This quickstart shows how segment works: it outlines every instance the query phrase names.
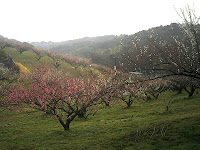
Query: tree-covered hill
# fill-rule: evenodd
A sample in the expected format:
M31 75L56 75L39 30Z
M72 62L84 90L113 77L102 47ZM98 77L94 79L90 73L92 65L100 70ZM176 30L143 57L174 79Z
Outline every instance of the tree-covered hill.
M136 43L139 43L138 47L144 48L144 47L152 44L152 41L149 39L152 37L158 41L165 41L169 43L173 43L173 37L177 37L181 41L183 41L185 37L181 29L177 23L172 23L172 24L165 26L154 27L148 30L144 30L139 32L132 35L122 35L118 36L110 35L95 37L87 37L74 40L59 42L44 42L22 43L18 41L14 40L9 40L1 36L0 45L1 45L2 41L7 44L6 46L10 46L15 48L21 53L24 51L34 51L38 56L38 60L41 56L37 48L57 52L68 55L73 56L85 58L91 61L90 63L103 65L111 67L116 65L118 69L122 63L126 67L128 71L132 71L133 69L131 65L127 62L123 56L123 54L130 57L136 55L136 52L133 50Z
M159 37L158 40L164 40L168 42L170 42L174 39L171 37L178 37L179 39L183 39L184 35L179 27L179 24L175 23L165 26L161 26L152 28L148 30L144 30L139 32L132 35L123 35L117 36L111 35L96 37L87 37L75 40L66 41L60 42L36 42L30 43L33 45L37 47L47 49L53 51L59 52L64 54L68 54L80 57L91 59L93 63L102 64L108 66L112 66L114 65L119 66L121 62L126 63L123 58L121 56L122 53L126 53L132 50L135 42L136 43L139 39L140 43L140 46L143 47L148 45L152 43L149 39L149 37L153 35L154 36Z
M23 66L27 68L27 69L31 71L36 65L42 66L46 65L49 67L60 70L63 70L67 72L69 76L77 77L83 75L93 72L104 71L109 69L105 67L100 65L92 64L90 60L77 57L73 56L65 55L57 52L49 51L39 48L37 48L30 44L25 42L21 42L13 39L9 39L5 37L2 36L2 38L0 38L0 76L1 76L0 80L8 80L8 74L10 74L14 67L14 70L18 69L22 70L20 68L16 68L16 64L18 64L18 66ZM6 74L5 72L6 69Z
M59 52L65 54L70 54L76 56L88 58L90 57L90 53L99 52L100 52L106 49L112 48L116 46L120 45L120 41L123 37L123 35L119 36L109 35L105 36L93 37L87 37L79 39L67 41L59 42L36 42L30 43L33 45L37 47L54 51Z
M168 92L162 94L160 99L147 102L140 100L135 100L132 107L128 109L122 109L122 103L117 103L111 108L99 110L95 116L91 116L86 120L78 118L72 123L70 132L64 132L62 128L57 121L50 118L40 111L28 108L24 109L21 108L20 114L15 111L7 110L3 111L3 107L0 107L0 133L0 140L1 148L6 150L15 149L57 149L76 150L83 149L94 150L92 149L100 150L104 149L117 150L162 150L200 150L200 126L199 107L200 103L198 95L196 95L192 98L188 98L184 93L178 96L174 96L175 93ZM169 111L164 111L167 104L172 98L174 102Z

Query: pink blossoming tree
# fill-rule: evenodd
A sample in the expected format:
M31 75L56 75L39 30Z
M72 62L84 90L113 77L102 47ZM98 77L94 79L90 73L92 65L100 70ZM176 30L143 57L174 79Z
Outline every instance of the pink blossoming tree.
M97 105L100 98L108 94L112 95L115 89L108 84L106 84L108 81L102 78L95 79L92 77L85 79L77 79L79 78L72 79L67 77L61 72L44 67L45 68L38 68L31 76L27 84L23 84L23 82L20 82L12 88L9 92L8 100L5 104L9 106L14 105L26 104L33 108L43 111L48 114L58 119L64 130L69 130L70 123L74 120L74 118L78 116L80 117L84 117L86 113L88 108Z

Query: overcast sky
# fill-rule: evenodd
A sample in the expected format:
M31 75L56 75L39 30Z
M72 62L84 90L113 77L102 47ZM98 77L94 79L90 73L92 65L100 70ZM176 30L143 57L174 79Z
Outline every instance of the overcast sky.
M96 36L109 35L132 34L142 30L146 30L152 27L163 25L167 25L178 20L180 20L174 8L174 7L179 10L188 4L192 6L194 4L198 15L200 15L200 0L0 0L0 17L1 21L0 26L0 34L6 37L22 41L30 42L39 41L62 41L75 39L89 36L91 37Z

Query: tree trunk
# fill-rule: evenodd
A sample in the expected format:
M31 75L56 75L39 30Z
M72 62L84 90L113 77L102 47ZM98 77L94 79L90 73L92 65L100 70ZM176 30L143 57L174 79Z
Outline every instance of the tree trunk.
M169 106L166 106L166 111L168 111L169 110Z
M195 88L192 87L188 97L194 96L193 95L195 91Z
M105 105L108 106L110 105L110 102L108 101L104 101Z
M66 125L59 117L59 121L64 129L65 130L69 130L69 128L70 122L68 122L68 119Z
M186 87L185 90L189 95L187 96L189 97L193 96L193 95L195 91L195 88L193 87L192 86L190 90L189 91Z
M178 90L177 94L181 94L183 89L181 88L179 89Z
M81 118L85 118L86 120L86 112L87 112L86 108L82 108L81 110L77 112L78 117Z
M132 105L133 101L131 98L133 97L130 95L129 96L129 100L127 104L127 107L130 107Z
M74 115L68 116L68 120L67 118L66 124L64 123L60 117L58 119L65 131L68 130L69 130L70 123L71 123L78 114L76 112Z

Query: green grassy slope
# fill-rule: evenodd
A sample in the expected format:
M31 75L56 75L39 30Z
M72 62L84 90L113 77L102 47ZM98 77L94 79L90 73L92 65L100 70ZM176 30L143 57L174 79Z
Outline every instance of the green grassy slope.
M21 54L15 49L13 48L8 48L8 47L4 49L5 53L10 55L13 59L15 62L20 63L26 67L30 70L31 70L37 65L43 66L47 64L49 67L54 68L56 68L52 65L54 64L52 59L49 57L44 55L39 61L35 58L36 54L32 52L28 51L26 51ZM86 67L80 66L77 68L75 68L69 64L63 61L61 61L61 65L57 68L60 70L61 70L65 71L68 75L69 76L74 77L78 77L82 74L86 74L91 71L90 70L89 67ZM98 70L93 68L93 70L97 71Z
M122 103L116 100L116 101L113 107L100 110L95 116L91 116L86 120L80 119L78 118L71 123L70 131L64 131L58 121L50 118L43 113L32 109L24 108L21 113L9 110L1 111L0 114L0 149L6 150L13 149L33 149L40 150L53 149L51 150L60 149L76 150L81 149L91 150L114 149L135 150L139 149L144 150L193 150L200 150L200 99L198 94L191 98L187 98L187 94L175 95L175 93L170 92L166 92L157 100L153 100L148 102L141 100L135 100L131 108L127 109L122 108ZM167 113L165 110L166 104L170 100L175 101ZM4 110L1 107L0 110Z

